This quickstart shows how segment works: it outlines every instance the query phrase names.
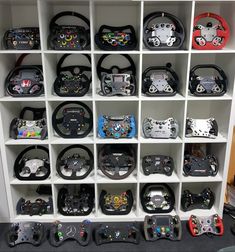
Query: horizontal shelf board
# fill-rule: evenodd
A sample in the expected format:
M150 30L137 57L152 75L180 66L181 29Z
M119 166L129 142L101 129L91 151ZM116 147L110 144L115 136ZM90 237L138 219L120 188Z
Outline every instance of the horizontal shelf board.
M134 138L124 138L116 139L108 138L104 139L100 138L96 138L96 143L101 144L105 144L120 143L127 143L129 144L134 143L138 143L138 139L136 137Z
M129 214L125 215L106 215L103 213L102 212L100 208L99 207L97 217L100 218L98 217L103 218L105 218L106 221L113 221L115 219L119 219L120 221L124 220L122 221L128 221L130 219L135 218L137 217L135 208L134 211L132 206L132 209Z
M210 176L204 177L197 177L187 176L187 177L183 175L182 174L182 178L181 181L185 183L198 182L219 182L223 181L223 180L220 174L218 174L214 177Z
M11 185L33 185L46 184L50 184L52 183L51 179L42 180L38 180L32 181L34 180L30 180L24 181L16 179L18 178L13 178L10 182Z
M91 184L95 183L95 181L94 176L89 176L86 178L79 180L66 180L57 176L56 176L54 180L53 181L54 184L59 184L57 185L66 184Z
M0 103L2 100L2 102L6 101L7 102L17 102L28 101L26 102L31 101L29 102L33 101L32 102L38 101L42 101L42 102L46 100L45 96L33 97L18 97L4 96L6 97L1 97L0 99Z
M181 216L181 220L187 220L189 219L191 215L195 215L200 217L209 216L217 213L217 209L216 211L215 207L210 208L212 209L197 209L185 212L181 210L179 210L179 215Z
M92 144L94 143L93 136L88 136L84 138L62 138L54 136L52 136L51 139L51 144Z
M23 222L26 221L47 222L51 222L55 221L55 218L53 214L46 214L41 216L37 215L32 216L26 215L18 215L15 217L15 221Z
M43 52L42 50L6 50L8 49L4 50L5 49L1 50L0 49L0 54L6 54L4 53L9 54L7 53L12 54L29 54L27 53L34 54L39 54Z
M69 54L67 53L74 54L91 54L91 50L44 50L44 53L47 54Z
M81 97L62 97L54 95L49 95L47 98L48 101L62 101L60 102L69 101L75 101L73 100L78 101L76 100L83 101L92 101L93 98L91 93L86 94L85 96Z
M235 53L235 49L229 49L225 48L222 50L200 50L192 49L191 52L193 54L201 54L199 53L206 54L213 54L228 53Z
M147 176L142 173L142 171L140 172L139 181L141 183L160 183L164 181L164 183L179 183L180 181L175 171L174 170L171 176L167 176L163 174L152 174Z
M214 139L209 138L195 137L190 137L192 138L185 137L185 138L184 142L187 143L223 143L227 142L227 139L219 133L218 132L218 136Z
M139 100L138 96L102 96L98 94L95 94L94 97L95 100L98 101L139 101Z
M141 53L144 54L188 54L189 52L189 50L152 50L145 49L141 50Z
M86 220L95 219L96 217L94 212L93 212L87 216L65 216L59 213L55 214L55 220L58 220L64 222L62 221L67 222L83 222L81 221Z
M132 171L134 172L130 174L127 178L119 180L114 180L109 178L104 175L100 175L101 171L98 171L97 177L96 178L96 182L99 184L113 184L126 183L124 184L133 183L137 183L137 177L136 173L133 173L136 171Z
M222 96L214 96L210 97L206 96L207 97L194 96L190 94L188 94L187 98L190 102L192 99L192 101L196 100L194 101L200 100L198 101L203 100L203 101L205 100L209 101L214 100L212 101L217 100L232 100L232 96L229 94L225 94Z
M145 138L141 136L140 137L140 143L182 143L182 139L179 137L178 137L175 139L159 139Z
M92 52L95 54L103 54L101 55L106 54L139 54L140 52L139 50L135 50L123 51L125 50L119 51L106 51L102 50L96 49Z
M47 139L43 140L33 139L9 139L5 141L5 145L45 145L49 143L49 140Z
M145 101L163 101L161 100L166 101L164 100L168 101L167 100L171 101L178 100L185 100L185 97L182 95L177 93L175 96L159 96L153 97L142 95L141 94L140 100Z

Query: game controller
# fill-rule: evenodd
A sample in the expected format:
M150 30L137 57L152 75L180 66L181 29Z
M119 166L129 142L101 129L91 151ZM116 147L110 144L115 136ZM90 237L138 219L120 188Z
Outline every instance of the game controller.
M178 215L173 216L169 215L154 215L150 216L146 215L144 221L144 231L145 239L148 241L155 241L161 239L166 239L174 241L178 241L181 240L182 234L182 228L181 221Z
M17 223L12 223L8 232L7 233L7 242L10 247L13 247L19 244L26 243L27 243L31 244L35 246L39 246L42 242L44 237L44 227L42 223L36 222L21 222Z
M76 12L70 11L65 11L59 13L52 18L50 22L49 28L50 32L48 39L49 45L51 49L58 50L84 50L90 43L90 21L84 16ZM59 25L55 22L59 19L66 16L75 17L84 23L87 27L75 25Z
M126 178L132 173L136 166L136 157L134 149L131 145L116 144L114 145L104 145L100 150L98 156L98 164L99 168L103 173L106 176L111 179L117 180Z
M21 28L11 29L5 32L3 39L3 43L5 48L7 49L20 50L26 50L39 49L40 45L40 39L39 28L37 27L23 27Z
M98 33L95 36L95 42L98 47L102 50L133 50L136 48L137 44L137 40L135 32L134 27L130 25L115 27L114 26L102 25L99 29Z
M114 194L106 192L108 191L102 190L100 195L99 202L102 212L107 215L127 215L131 211L133 204L133 196L131 190L128 190L119 194Z
M225 73L221 68L216 65L210 64L205 64L203 65L197 65L193 67L190 71L189 88L190 91L193 95L198 96L220 96L224 95L227 90L228 81L227 77ZM199 71L202 69L207 69L207 72L208 71L212 70L216 72L211 76L207 75L199 75ZM220 75L215 75L218 73ZM198 74L195 73L197 72Z
M39 146L35 145L37 146L30 146L22 151L17 157L14 164L14 172L17 179L22 180L44 180L48 178L50 174L50 169L49 152L48 148L47 148L43 146ZM31 152L31 155L34 157L29 157ZM34 155L38 155L41 157L36 156Z
M195 194L197 193L192 193L188 190L184 190L184 191L181 197L181 205L182 209L184 212L189 211L195 209L211 209L215 201L215 195L211 190L210 188L205 188L201 193Z
M80 191L75 188L70 187L66 188L64 187L59 190L57 204L59 213L60 213L65 216L84 216L89 215L92 211L94 204L94 189L92 186L84 184L80 184Z
M149 14L144 18L143 35L143 40L145 47L151 50L176 50L181 48L185 39L185 30L183 25L181 21L175 16L169 13L163 12L154 12ZM168 22L160 22L164 19L168 19ZM154 22L155 18L157 21Z
M17 139L38 139L42 140L46 139L47 135L47 122L45 114L46 111L45 108L38 108L24 107L21 112L19 118L15 118L11 121L10 128L10 138ZM26 112L32 112L33 116L33 120L28 120L24 118Z
M57 65L57 76L54 82L54 91L58 96L67 97L79 97L83 96L89 91L91 80L91 59L89 55L85 54L80 54L80 56L84 56L87 60L89 62L89 66L79 65L62 66L62 65L67 57L68 58L71 54L64 54L60 59Z
M155 66L149 67L143 72L142 77L142 93L148 96L173 96L176 94L178 87L179 83L179 79L177 74L176 73L171 67L171 63L167 63L166 66Z
M148 117L143 120L142 129L143 127L143 133L146 139L147 138L160 138L164 139L173 138L173 139L177 138L179 131L179 125L177 121L173 118L169 118L165 120L156 120L150 117Z
M140 240L140 232L138 228L137 228L135 224L119 223L117 224L107 225L101 224L95 231L95 241L97 245L114 242L126 242L130 243L139 244Z
M136 124L134 115L126 115L118 117L105 115L100 115L98 118L98 135L102 138L113 138L117 139L122 138L131 138L135 137L136 133Z
M44 93L43 74L41 65L21 65L23 60L28 54L22 54L18 59L16 63L14 68L10 71L5 80L5 85L7 93L11 96L16 97L26 97L39 96Z
M31 215L29 216L37 215L42 216L40 215L48 214L52 214L53 212L53 204L51 196L50 198L49 196L48 201L46 201L40 198L36 199L35 202L32 202L23 198L20 198L17 203L16 208L17 215Z
M164 174L168 176L171 176L174 169L174 163L173 159L169 156L161 155L148 155L143 157L142 164L143 171L145 175L156 174Z
M92 129L93 125L93 115L91 109L85 104L81 102L77 101L66 101L68 102L64 102L57 106L53 113L52 118L52 124L55 131L60 137L65 138L81 138L85 137L89 134ZM59 114L61 116L62 113L62 117L57 118Z
M57 221L51 225L50 230L49 240L51 245L55 247L58 247L62 245L65 241L70 240L74 240L81 245L84 246L88 245L91 239L92 233L91 226L91 222L87 220L85 220L81 223L64 223Z
M222 219L216 214L206 217L200 217L193 215L190 216L188 223L190 233L195 237L204 234L211 234L221 236L224 234L224 227Z
M172 211L174 207L175 202L175 198L173 190L166 184L157 183L155 184L145 184L145 185L142 189L140 194L141 204L143 208L144 211L151 214L158 213L168 213Z
M225 19L218 15L214 13L207 12L199 15L195 17L194 22L192 45L193 48L199 50L216 50L224 48L229 39L230 35L230 32L229 27ZM208 22L205 26L201 24L202 19L206 19L210 18L212 22Z
M199 157L191 155L186 154L184 157L184 164L183 169L185 177L186 176L216 176L218 172L218 162L217 158L213 155L208 155L204 157Z
M56 165L56 170L60 177L67 180L77 180L86 178L89 175L93 168L94 164L94 158L92 152L86 147L82 145L71 145L64 149L60 152L57 158Z
M197 119L189 118L189 116L186 120L186 131L185 136L188 137L199 137L212 138L216 138L218 135L218 126L217 122L214 118L202 119Z
M121 54L117 56L121 56L127 60L129 64L127 67L121 67L117 65L113 65L109 68L106 68L102 66L104 61L110 59L110 55L113 59L114 62L115 60L115 56L107 54L103 54L100 58L97 65L97 74L100 81L101 89L99 93L100 95L109 96L131 96L135 95L136 91L136 69L135 64L131 57L130 56L126 54Z

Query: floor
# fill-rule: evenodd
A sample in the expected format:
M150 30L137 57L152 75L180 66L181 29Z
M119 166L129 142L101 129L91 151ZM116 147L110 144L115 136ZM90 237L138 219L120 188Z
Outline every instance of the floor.
M0 224L0 252L11 252L15 251L28 252L40 251L47 252L76 252L100 252L98 251L107 252L123 252L127 251L134 252L198 252L216 252L222 248L231 246L235 246L235 236L230 232L230 227L234 221L231 217L225 215L224 218L225 234L221 237L212 237L205 235L195 238L190 235L187 228L186 222L182 222L183 230L182 241L174 242L166 240L160 240L156 242L146 242L142 234L140 244L137 245L128 243L113 243L97 246L93 240L85 247L80 246L80 245L73 241L69 241L65 242L62 246L56 248L51 246L47 240L42 243L40 247L35 247L29 244L25 244L19 245L13 248L9 248L6 242L5 236L7 229L8 231L9 224ZM98 223L93 223L94 228L97 224ZM235 252L235 247L234 250L229 250ZM143 226L138 223L138 225ZM45 224L48 226L50 224Z

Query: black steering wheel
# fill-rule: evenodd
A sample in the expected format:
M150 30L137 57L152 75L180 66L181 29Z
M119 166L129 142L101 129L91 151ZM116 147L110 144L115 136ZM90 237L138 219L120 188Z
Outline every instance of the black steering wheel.
M50 170L49 153L48 149L45 147L35 145L37 146L31 146L23 150L17 157L14 164L14 170L16 178L20 180L44 180L48 178L50 174ZM35 150L37 151L37 156L33 155L31 151ZM31 156L35 156L33 157L29 157L29 152L31 152ZM39 153L41 157L39 159Z
M77 101L68 101L60 104L54 111L52 117L52 124L55 131L60 137L65 138L81 138L85 137L89 134L92 129L93 125L93 115L91 109L85 104L81 102ZM58 118L58 114L62 115Z
M144 44L148 49L153 50L168 50L172 49L173 50L181 48L185 39L185 30L182 22L175 16L169 13L163 12L154 12L149 14L144 18L143 35L143 40ZM168 19L168 23L158 21L154 23L152 21L155 19L162 20L160 19L166 18Z
M101 149L99 153L98 160L99 167L100 169L108 178L116 180L127 178L133 171L135 169L136 163L134 150L132 146L128 145L121 145L116 144L114 145L104 145Z
M135 80L136 72L136 68L133 60L129 55L125 54L119 54L128 60L129 66L121 68L121 67L117 65L113 65L108 68L103 67L102 65L105 59L106 60L109 56L113 56L115 55L105 54L100 57L100 58L97 65L97 73L98 77L101 82L101 93L99 94L108 95L116 95L125 94L125 92L123 91L117 91L117 90L114 83L114 88L110 85L111 77L108 75L116 75L116 78L115 77L113 82L123 82L123 77L119 75L122 74L128 74L128 76L126 76L126 80L130 83L128 89L130 90L129 93L130 95L134 95L134 94L136 90L136 78ZM121 77L121 80L115 80L115 79L120 79Z
M54 83L54 91L58 96L69 97L80 97L85 95L88 91L90 87L91 80L91 76L89 76L91 72L91 66L74 65L66 66L62 67L62 65L64 61L67 57L71 55L72 54L64 54L60 59L57 65L57 77ZM89 55L85 54L79 54L84 56L88 61L90 65L91 65L91 58Z
M87 147L80 145L71 145L66 148L59 153L56 163L56 169L60 177L64 179L71 180L76 180L83 179L89 175L93 168L94 162L93 154L92 153ZM84 157L88 155L88 158Z
M193 67L190 71L189 88L190 91L193 95L198 96L220 96L224 94L227 90L228 81L227 77L225 73L219 66L212 64L200 64L202 65L197 65ZM200 76L199 73L201 69L214 70L218 75L214 74L214 76Z
M168 213L172 211L174 207L175 202L175 198L173 190L166 184L160 183L156 183L154 184L145 184L145 185L142 189L140 195L141 203L144 211L151 214L156 213Z

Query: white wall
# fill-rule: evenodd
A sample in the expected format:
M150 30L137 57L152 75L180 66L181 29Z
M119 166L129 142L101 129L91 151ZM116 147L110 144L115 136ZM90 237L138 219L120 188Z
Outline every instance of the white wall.
M4 180L3 169L2 164L1 153L0 156L0 223L3 222L9 222L9 210L7 201L5 185Z

